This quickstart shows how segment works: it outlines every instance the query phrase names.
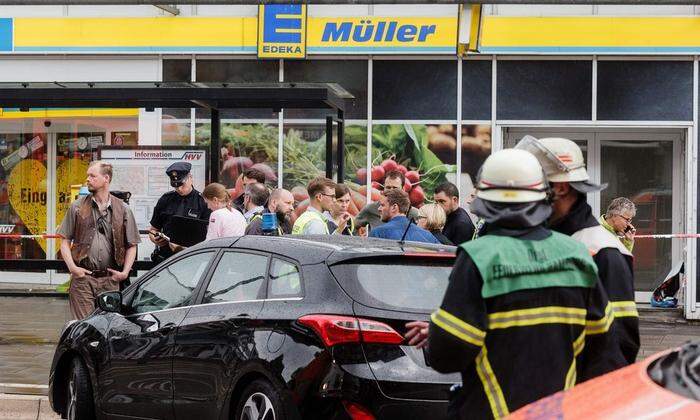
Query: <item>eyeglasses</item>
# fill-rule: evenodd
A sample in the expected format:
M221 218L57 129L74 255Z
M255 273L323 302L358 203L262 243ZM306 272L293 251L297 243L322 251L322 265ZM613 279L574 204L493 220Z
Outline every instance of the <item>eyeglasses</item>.
M322 193L318 193L321 195L333 198L335 198L335 194L330 194Z
M617 214L615 215L621 218L627 222L629 224L634 219L632 218L628 218L620 214Z

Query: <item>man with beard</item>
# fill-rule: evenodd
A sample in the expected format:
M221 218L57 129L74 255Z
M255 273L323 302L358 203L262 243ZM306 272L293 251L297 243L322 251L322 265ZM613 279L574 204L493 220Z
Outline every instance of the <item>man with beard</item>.
M608 185L597 185L590 182L586 169L581 150L573 141L561 138L549 138L537 139L531 136L526 136L516 145L517 149L527 150L536 157L544 169L551 184L553 213L550 219L550 226L552 230L568 235L581 242L587 247L598 268L600 280L608 295L614 316L613 333L617 343L617 355L610 355L614 363L631 364L635 362L640 345L638 312L635 304L633 266L633 257L629 250L593 216L591 207L586 203L586 194L602 190Z
M82 319L93 311L96 296L102 292L119 290L119 283L127 279L136 256L137 245L140 241L139 233L133 214L128 206L120 199L110 194L109 189L113 171L111 164L95 161L90 164L87 173L87 186L90 194L75 201L65 215L57 233L62 236L60 248L61 255L71 274L71 283L69 287L69 307L73 319Z
M270 195L267 212L276 214L277 220L277 235L291 234L292 228L290 217L294 209L294 198L291 192L285 189L274 189ZM252 217L250 222L245 231L246 235L263 235L262 224L262 212L258 212Z
M449 418L503 418L513 411L541 398L573 387L599 355L605 353L611 316L606 310L609 304L597 276L596 267L584 245L566 236L549 230L544 226L552 210L547 201L547 181L537 159L525 151L509 149L494 153L484 162L477 184L477 197L471 206L472 211L486 222L486 230L481 238L461 244L441 306L431 316L431 322L416 321L406 324L408 344L424 347L426 363L439 372L461 372L463 386L453 388L448 411ZM601 336L603 340L588 340L593 336Z

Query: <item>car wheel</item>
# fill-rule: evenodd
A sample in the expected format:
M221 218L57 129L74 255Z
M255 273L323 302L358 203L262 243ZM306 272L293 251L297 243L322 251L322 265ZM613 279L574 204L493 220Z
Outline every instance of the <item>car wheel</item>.
M255 380L245 388L239 401L236 419L241 420L274 420L287 418L283 412L283 405L280 393L274 386L267 381L263 380Z
M73 420L94 419L94 408L89 376L87 369L82 361L79 357L75 357L71 362L67 385L66 419Z

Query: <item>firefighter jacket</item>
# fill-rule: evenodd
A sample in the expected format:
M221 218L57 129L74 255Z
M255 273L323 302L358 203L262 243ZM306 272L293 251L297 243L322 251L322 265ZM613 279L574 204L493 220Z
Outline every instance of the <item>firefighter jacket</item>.
M599 224L598 220L593 216L590 206L586 203L585 196L582 195L573 207L567 217L551 226L553 230L573 237L586 245L598 268L601 282L612 304L615 320L612 331L618 344L618 350L626 365L635 363L640 344L639 329L639 320L634 297L633 256L616 237Z
M583 245L570 238L539 226L520 231L491 229L487 234L458 248L458 254L441 307L431 315L428 343L425 353L427 363L439 372L461 372L463 383L461 390L452 393L449 409L450 418L500 418L529 403L575 385L578 378L585 376L589 364L597 364L596 359L608 351L608 330L612 320L612 310L598 279L596 266Z

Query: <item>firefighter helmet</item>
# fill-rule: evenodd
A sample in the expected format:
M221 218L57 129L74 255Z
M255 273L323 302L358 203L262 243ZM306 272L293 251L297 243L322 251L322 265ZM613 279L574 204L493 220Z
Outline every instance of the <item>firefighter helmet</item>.
M607 184L600 185L592 183L586 170L585 163L581 149L575 142L564 138L547 138L537 139L533 136L525 135L514 148L528 151L534 155L543 167L549 182L568 182L576 190L583 193L599 191L607 187Z
M504 203L524 203L544 200L547 196L547 181L541 166L533 155L523 150L511 149L505 149L494 153L486 159L479 173L477 184L477 197L483 200Z

